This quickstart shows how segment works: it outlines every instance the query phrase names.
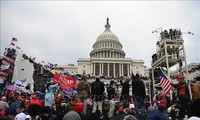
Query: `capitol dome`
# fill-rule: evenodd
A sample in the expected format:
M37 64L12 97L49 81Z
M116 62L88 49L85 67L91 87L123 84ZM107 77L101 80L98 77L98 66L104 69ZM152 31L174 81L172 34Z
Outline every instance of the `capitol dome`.
M123 47L119 40L118 41L118 37L115 34L111 32L110 27L111 27L109 23L109 19L107 17L107 22L105 26L105 31L101 34L98 36L96 42L92 45L93 49L90 53L90 57L93 58L125 58L125 53L122 49Z

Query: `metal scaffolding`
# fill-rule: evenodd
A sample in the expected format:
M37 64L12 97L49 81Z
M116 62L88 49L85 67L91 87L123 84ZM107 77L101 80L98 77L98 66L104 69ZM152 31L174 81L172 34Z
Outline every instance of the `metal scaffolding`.
M162 28L161 28L151 32L154 33L159 33L159 39L156 43L156 49L157 49L155 54L153 54L152 59L152 64L151 62L152 70L152 78L153 90L155 94L155 88L156 86L160 86L160 81L159 83L155 83L154 72L156 68L165 68L166 70L166 74L169 78L170 76L170 71L169 69L174 66L177 65L179 66L179 74L183 75L182 68L183 64L185 66L187 66L186 56L185 50L184 47L184 41L182 35L182 33L180 29L170 29L169 32L166 30L162 31ZM186 73L186 80L188 80L188 71L187 67L186 67L185 71ZM171 97L172 99L172 94ZM161 31L158 31L159 30Z

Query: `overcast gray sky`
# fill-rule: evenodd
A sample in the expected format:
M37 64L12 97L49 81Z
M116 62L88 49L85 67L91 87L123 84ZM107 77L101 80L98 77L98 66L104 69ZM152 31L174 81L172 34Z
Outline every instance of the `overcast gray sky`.
M187 34L183 34L185 42L185 47L187 58L187 63L196 62L200 62L200 1L171 1L167 2L161 1L122 1L94 1L96 2L90 1L41 1L32 2L24 1L1 1L1 29L0 33L1 39L1 56L5 48L10 46L11 39L14 37L18 39L18 46L29 56L36 57L36 61L39 62L43 61L55 64L65 65L70 63L77 64L77 58L89 58L89 54L92 50L92 46L95 42L98 36L105 30L104 26L106 23L106 18L109 17L112 32L116 34L123 46L123 49L127 57L134 59L143 59L146 66L151 67L151 57L156 51L157 34L151 32L161 26L163 30L165 29L169 30L171 28L180 28L182 32L186 32L190 31L194 33L194 36Z

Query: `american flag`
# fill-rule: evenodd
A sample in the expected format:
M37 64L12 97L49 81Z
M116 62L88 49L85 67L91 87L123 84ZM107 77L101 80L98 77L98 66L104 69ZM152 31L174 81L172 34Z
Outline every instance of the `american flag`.
M2 59L2 65L0 67L1 67L0 70L0 79L2 79L6 80L9 76L8 76L11 71L12 70L13 70L12 64L14 63L15 58L5 55L4 56Z
M171 79L167 77L161 69L159 70L160 78L159 76L160 80L160 83L162 87L162 88L166 94L168 94L172 88L171 85L170 80Z

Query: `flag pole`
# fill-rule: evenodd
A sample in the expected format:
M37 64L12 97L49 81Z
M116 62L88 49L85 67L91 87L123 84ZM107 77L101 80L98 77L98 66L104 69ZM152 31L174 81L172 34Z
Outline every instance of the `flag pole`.
M55 93L57 93L60 88L60 84L56 91Z

